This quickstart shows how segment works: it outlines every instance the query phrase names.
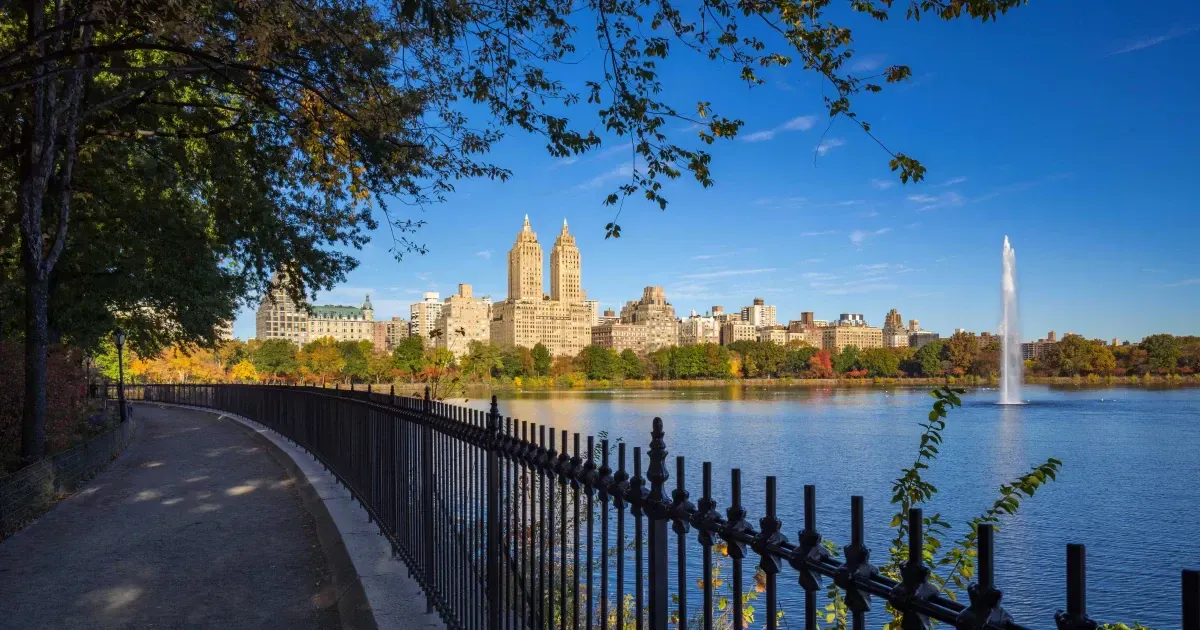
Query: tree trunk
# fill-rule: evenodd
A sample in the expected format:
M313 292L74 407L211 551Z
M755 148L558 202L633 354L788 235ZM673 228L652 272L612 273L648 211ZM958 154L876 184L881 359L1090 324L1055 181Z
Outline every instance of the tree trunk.
M22 425L22 458L27 465L43 457L45 442L45 423L47 407L47 344L48 288L46 279L27 267L25 275L26 292L25 373L24 403Z

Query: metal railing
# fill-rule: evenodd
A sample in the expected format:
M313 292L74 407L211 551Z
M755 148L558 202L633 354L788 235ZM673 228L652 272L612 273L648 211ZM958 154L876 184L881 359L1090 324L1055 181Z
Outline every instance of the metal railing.
M804 486L803 527L795 544L786 538L776 511L776 477L765 479L765 513L754 528L743 505L741 470L730 470L730 504L722 515L712 494L712 463L703 463L700 499L691 503L683 457L676 457L675 489L670 489L663 421L653 418L646 470L639 446L628 460L625 442L616 445L614 469L608 441L500 416L494 396L488 412L381 391L347 391L302 387L237 385L130 385L128 399L193 405L237 414L267 426L306 449L346 486L375 522L425 591L429 606L452 628L705 628L744 628L743 572L756 557L765 607L759 626L774 630L779 623L778 575L790 571L804 591L804 628L818 628L817 596L826 577L842 592L849 613L848 625L856 630L866 628L866 612L885 603L903 615L902 628L929 628L932 620L963 629L1024 629L1003 608L994 576L993 529L988 523L978 526L977 581L968 587L968 604L944 596L928 582L929 570L922 561L923 520L920 508L908 513L909 555L898 582L878 573L865 542L862 496L851 499L851 538L839 562L828 553L817 528L815 487ZM1067 545L1067 607L1053 618L1059 630L1096 628L1086 609L1085 546ZM1182 629L1200 630L1200 571L1182 571ZM722 604L714 603L714 546L730 557L732 596ZM691 573L698 557L701 571Z

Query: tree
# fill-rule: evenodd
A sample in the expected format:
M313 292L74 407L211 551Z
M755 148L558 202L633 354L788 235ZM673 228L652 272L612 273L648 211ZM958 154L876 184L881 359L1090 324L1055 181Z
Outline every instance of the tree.
M414 376L424 367L425 361L423 342L419 336L410 336L401 340L393 350L393 365L396 369Z
M952 367L960 370L964 373L969 370L971 366L975 361L979 352L978 338L973 334L961 331L956 333L945 342L946 358L950 362Z
M250 383L257 382L258 376L254 366L249 360L243 359L231 367L230 372L230 377L233 381L241 383Z
M860 352L857 346L852 345L848 345L843 348L841 352L832 357L832 366L835 373L842 374L859 368L859 362Z
M576 362L580 370L584 372L589 379L596 380L612 380L621 376L619 357L610 349L594 345L589 345L584 348L577 357Z
M528 376L534 374L534 359L530 350L524 347L517 346L515 347L506 348L501 351L501 372L504 376L510 378Z
M920 375L929 378L935 377L942 374L942 356L944 352L944 342L937 340L929 343L918 349L913 359L919 367L919 371Z
M552 357L548 349L543 344L539 342L532 348L532 355L534 363L534 371L537 376L546 376L550 374L552 363Z
M859 359L862 369L866 370L871 377L895 377L899 371L900 358L897 354L886 348L871 348L862 352Z
M461 361L464 373L480 379L489 379L502 368L501 350L488 342L473 340L468 343L468 351Z
M832 359L830 351L826 349L822 349L813 354L810 358L810 367L806 377L811 378L826 379L834 377L834 371L832 363Z
M337 380L346 368L346 362L339 344L331 337L323 337L306 344L298 356L298 361L307 368L308 372L319 380L323 387L327 381Z
M228 371L236 364L248 358L249 354L246 343L238 339L233 339L224 341L216 345L214 354L220 365L223 370Z
M368 364L368 357L373 348L373 344L369 341L362 340L356 341L338 341L337 346L345 363L341 375L352 383L356 380L362 381L367 379L369 375Z
M735 137L743 122L720 115L704 100L691 113L663 100L659 68L673 41L703 57L729 64L749 86L763 84L759 69L799 62L831 87L824 103L831 117L848 119L884 149L901 182L920 181L926 172L919 161L887 148L851 105L853 98L911 78L911 68L896 64L873 76L855 72L852 31L832 21L820 2L800 9L788 3L733 4L728 0L701 0L701 19L690 18L668 2L597 4L576 8L539 0L499 4L406 1L371 6L340 0L325 3L225 4L194 0L165 3L142 0L32 0L0 4L0 115L10 125L0 137L0 180L12 194L0 196L1 239L19 242L27 373L23 443L25 458L39 458L42 450L51 277L79 241L70 239L76 210L105 216L120 208L137 208L147 232L183 215L204 259L193 261L213 282L186 296L187 284L174 284L172 315L190 324L171 333L182 338L210 337L218 317L230 317L236 299L267 287L270 270L287 270L287 289L294 299L342 278L355 261L336 246L359 247L376 224L371 208L382 209L397 236L396 254L424 250L407 237L421 222L391 216L384 199L441 200L461 177L508 178L509 171L480 160L508 126L543 135L550 155L564 157L599 147L603 140L559 108L587 101L610 133L627 138L635 158L629 180L602 199L609 206L636 194L665 209L662 182L687 172L705 187L712 184L709 154L667 136L667 125L683 120L699 125L696 139L704 145ZM1020 0L929 1L907 6L906 17L974 18L986 22L1020 4ZM590 19L601 44L597 73L578 83L572 60L578 30ZM854 1L850 10L884 22L892 11L890 5ZM175 307L184 302L202 306L194 316ZM123 295L133 303L144 297L135 286ZM615 219L606 226L606 236L621 236ZM570 77L558 78L554 68L571 67ZM116 232L131 224L104 223ZM147 325L147 336L166 330Z
M389 382L392 371L392 357L385 351L377 349L372 349L367 355L366 373L369 380L374 383Z
M810 366L810 359L819 351L815 348L807 345L795 346L789 344L781 370L789 375L798 377L803 375Z
M283 378L298 371L299 365L296 357L298 348L292 342L284 339L268 339L262 343L250 358L251 361L258 372L276 378Z
M637 380L644 377L645 370L644 365L641 360L633 350L627 348L620 353L621 371L625 378Z
M1176 369L1180 354L1180 349L1178 341L1172 334L1155 334L1144 338L1139 345L1145 350L1148 356L1147 366L1151 371L1161 373L1171 373Z

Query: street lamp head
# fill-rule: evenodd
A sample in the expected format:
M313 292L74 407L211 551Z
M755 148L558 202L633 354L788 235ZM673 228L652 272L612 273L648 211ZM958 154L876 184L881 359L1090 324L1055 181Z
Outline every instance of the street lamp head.
M117 348L120 349L123 347L126 337L125 331L121 328L117 327L114 332L114 337Z

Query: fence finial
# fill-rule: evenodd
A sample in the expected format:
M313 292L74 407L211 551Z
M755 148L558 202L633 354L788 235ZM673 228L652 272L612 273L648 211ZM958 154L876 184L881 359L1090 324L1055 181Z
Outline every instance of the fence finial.
M652 425L652 439L649 450L649 466L647 470L646 477L650 484L650 492L647 498L652 504L664 504L667 500L665 489L665 483L670 477L665 465L665 461L668 454L664 439L663 420L659 417L654 417Z

